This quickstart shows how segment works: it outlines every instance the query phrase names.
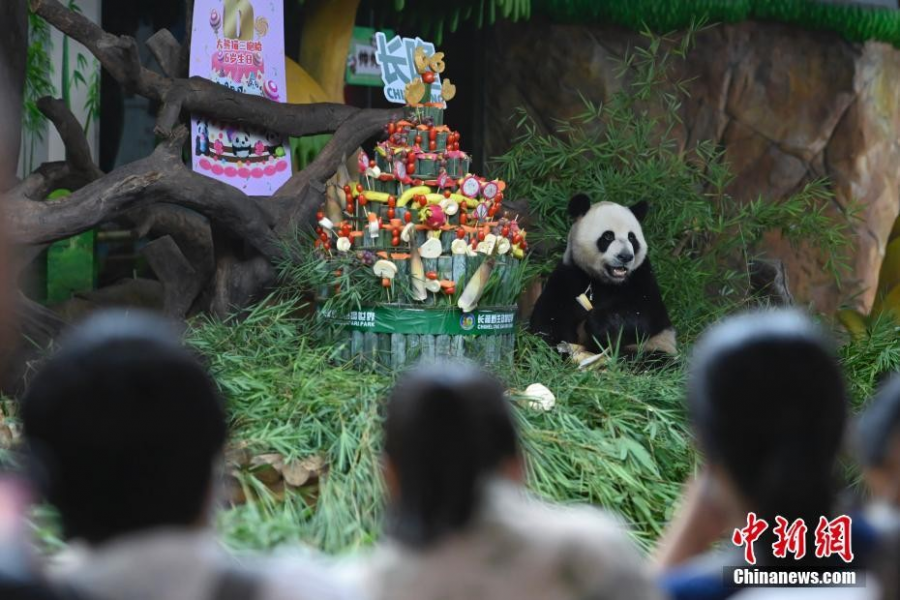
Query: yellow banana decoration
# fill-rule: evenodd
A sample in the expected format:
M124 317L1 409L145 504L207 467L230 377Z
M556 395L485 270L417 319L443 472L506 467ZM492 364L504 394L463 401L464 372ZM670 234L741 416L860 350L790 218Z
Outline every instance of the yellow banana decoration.
M405 207L413 197L417 195L428 194L431 192L431 188L427 186L417 186L407 189L397 200L397 207Z

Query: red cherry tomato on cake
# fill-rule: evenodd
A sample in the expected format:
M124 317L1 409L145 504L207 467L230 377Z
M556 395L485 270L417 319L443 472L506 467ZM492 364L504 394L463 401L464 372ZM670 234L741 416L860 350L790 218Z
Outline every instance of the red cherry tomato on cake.
M424 83L429 84L433 83L435 79L435 74L431 71L427 71L422 74L422 79Z

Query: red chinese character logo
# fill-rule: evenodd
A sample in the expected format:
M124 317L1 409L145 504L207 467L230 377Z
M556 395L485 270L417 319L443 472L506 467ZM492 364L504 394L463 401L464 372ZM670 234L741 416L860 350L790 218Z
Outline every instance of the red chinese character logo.
M853 558L851 539L852 519L848 516L840 516L831 521L822 516L815 531L815 557L824 558L837 554L846 564L852 562Z
M794 555L795 560L800 560L806 555L806 536L808 529L806 525L802 519L796 519L792 524L788 525L788 520L780 516L775 516L776 525L773 529L773 533L777 536L777 540L773 544L773 555L777 558L785 558L789 552Z
M740 529L735 529L732 538L732 542L737 546L745 546L744 555L747 563L752 565L756 563L755 555L753 547L753 543L757 540L768 527L768 523L763 519L757 519L755 512L749 512L747 519L747 527Z

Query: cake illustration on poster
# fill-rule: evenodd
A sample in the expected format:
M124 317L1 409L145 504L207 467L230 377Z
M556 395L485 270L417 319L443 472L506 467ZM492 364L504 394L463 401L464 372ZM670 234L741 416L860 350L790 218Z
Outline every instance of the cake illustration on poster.
M205 78L239 92L264 97L276 102L286 102L283 6L282 0L195 0L191 50L190 75ZM280 134L263 129L249 128L195 114L192 118L193 167L196 171L240 189L249 195L270 196L291 177L291 161L287 141Z

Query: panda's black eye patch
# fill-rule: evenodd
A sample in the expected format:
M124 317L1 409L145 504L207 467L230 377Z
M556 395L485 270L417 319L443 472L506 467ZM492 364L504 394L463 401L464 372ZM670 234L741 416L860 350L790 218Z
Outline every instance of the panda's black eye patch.
M611 231L606 231L598 238L597 242L597 246L600 252L604 253L615 239L615 234Z
M636 255L641 247L641 246L636 236L633 232L629 232L628 238L631 243L633 247L633 251Z

